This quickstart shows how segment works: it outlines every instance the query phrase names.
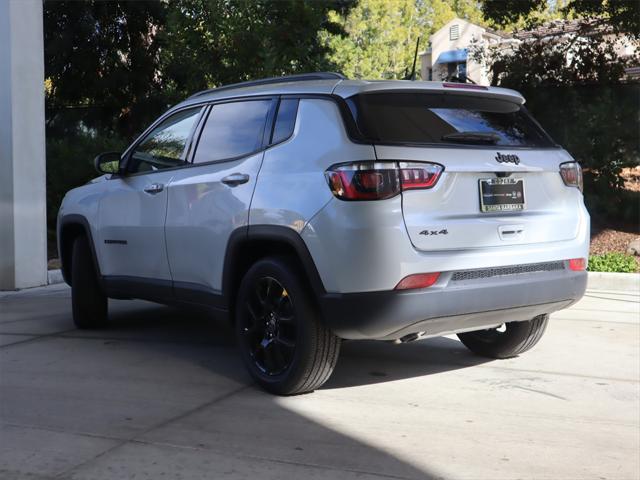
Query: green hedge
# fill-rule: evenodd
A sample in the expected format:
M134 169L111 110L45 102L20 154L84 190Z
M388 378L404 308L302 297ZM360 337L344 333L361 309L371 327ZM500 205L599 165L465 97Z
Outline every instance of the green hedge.
M593 255L589 257L588 268L589 271L600 272L632 273L638 271L638 264L636 260L633 256L617 252L611 252L600 255Z

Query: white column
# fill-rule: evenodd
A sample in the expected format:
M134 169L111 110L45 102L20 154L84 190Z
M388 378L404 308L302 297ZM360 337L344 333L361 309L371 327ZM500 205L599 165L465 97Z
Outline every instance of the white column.
M47 284L46 194L45 169L44 89L43 13L42 0L0 0L0 291Z

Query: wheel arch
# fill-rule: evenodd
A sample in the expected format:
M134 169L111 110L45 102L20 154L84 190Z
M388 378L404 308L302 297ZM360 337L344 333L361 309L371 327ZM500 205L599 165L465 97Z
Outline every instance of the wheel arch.
M241 280L252 264L261 258L273 255L286 255L292 258L300 270L313 294L315 302L326 292L312 257L302 237L294 230L289 227L270 225L253 225L246 227L241 227L233 231L228 242L223 269L222 292L230 313L230 318L233 318L235 300Z
M73 243L78 236L84 235L88 239L95 268L98 275L99 281L101 281L101 274L89 223L84 216L76 214L70 214L61 218L58 225L57 239L58 243L58 253L60 258L62 275L64 280L68 285L72 285L72 255Z

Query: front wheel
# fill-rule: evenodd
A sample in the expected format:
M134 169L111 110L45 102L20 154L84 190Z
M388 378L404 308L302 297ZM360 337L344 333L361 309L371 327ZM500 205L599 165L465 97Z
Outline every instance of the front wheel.
M285 257L271 257L257 261L242 279L237 298L235 320L236 335L243 360L254 380L263 388L270 392L282 395L300 394L315 390L328 380L336 364L340 347L340 339L323 325L303 278L296 270L293 262Z
M548 323L549 315L545 314L536 317L529 321L513 322L506 323L500 327L492 329L461 333L457 335L463 344L473 352L481 356L502 359L516 356L529 350L538 343L545 331Z

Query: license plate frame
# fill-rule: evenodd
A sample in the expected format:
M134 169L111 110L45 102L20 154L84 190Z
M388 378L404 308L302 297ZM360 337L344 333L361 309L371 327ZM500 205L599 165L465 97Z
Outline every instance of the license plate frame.
M479 187L480 209L481 213L492 213L519 212L525 209L524 178L500 177L495 178L487 178L479 179Z

